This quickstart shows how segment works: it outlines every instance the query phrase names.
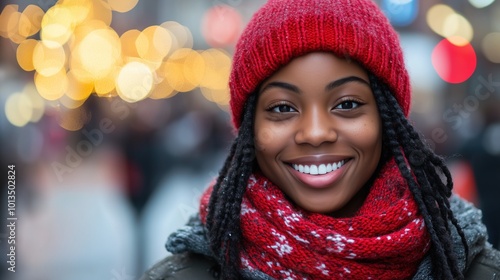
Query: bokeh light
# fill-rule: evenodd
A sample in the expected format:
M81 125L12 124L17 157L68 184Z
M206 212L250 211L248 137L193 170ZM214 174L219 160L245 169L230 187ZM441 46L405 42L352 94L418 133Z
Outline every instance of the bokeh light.
M19 24L19 29L20 34L26 37L29 37L39 32L40 31L42 19L45 13L41 8L35 5L28 5L22 12L20 20L24 20L23 24Z
M147 28L137 36L135 43L138 55L145 60L153 64L153 65L157 64L158 68L163 59L168 53L172 45L171 33L162 27L158 26L151 26Z
M16 126L21 127L25 126L32 118L32 104L30 99L25 95L21 93L14 93L7 98L5 105L5 112L6 116L10 123Z
M12 35L13 28L11 23L11 19L14 14L18 12L18 5L10 4L6 6L5 6L1 13L0 14L0 36L4 37L5 38L10 38L11 33Z
M118 12L123 13L127 12L131 10L137 5L138 1L139 0L107 0L108 3L111 9Z
M69 131L76 131L81 129L86 123L90 121L92 115L83 107L78 107L74 109L68 109L62 110L61 115L59 119L59 125L63 128Z
M206 12L202 21L202 33L207 43L213 47L224 47L235 43L242 27L242 18L238 11L227 5L218 5L211 8Z
M430 8L427 13L427 23L432 30L443 37L446 38L452 43L456 45L461 46L468 44L473 39L473 28L469 21L464 17L454 11L450 6L439 4Z
M418 14L419 0L382 0L381 7L386 15L390 21L392 25L397 26L407 26L414 22Z
M31 102L32 116L30 120L30 122L34 122L35 123L39 121L42 117L45 111L45 103L44 101L38 93L36 88L34 84L33 83L29 83L23 88L23 93L29 98Z
M172 35L172 45L170 50L169 55L175 51L181 48L186 48L193 49L193 37L191 31L187 27L182 25L177 22L173 21L168 21L161 24L160 26L164 28L169 31Z
M141 33L140 31L136 29L132 29L125 32L120 36L120 40L121 44L122 54L125 59L127 59L127 57L139 57L139 56L136 45L136 41L139 36Z
M40 74L46 76L50 76L54 75L64 69L66 61L66 55L64 49L61 45L56 42L52 41L39 41L34 48L33 53L33 65L36 71Z
M72 99L78 101L85 100L89 97L93 90L94 86L92 83L86 83L81 81L76 78L72 71L67 72L68 83L68 87L66 93L67 96Z
M36 68L35 67L33 63L33 56L34 50L36 46L38 43L38 41L33 39L29 39L24 41L17 47L16 54L16 58L19 65L23 70L28 71L32 71Z
M74 55L78 57L79 63L84 71L91 73L92 79L99 79L105 77L118 66L121 58L121 44L118 36L114 30L110 29L98 29L87 34L81 41L75 49Z
M64 6L60 5L55 5L48 10L43 17L41 24L42 28L40 37L44 41L53 41L58 43L61 45L65 44L69 39L73 32L76 25L75 21L76 19L73 15L70 9Z
M469 3L473 6L477 8L484 8L492 4L495 0L469 0Z
M142 100L147 97L150 93L153 87L153 74L149 67L142 63L138 62L130 62L125 65L120 71L116 79L116 89L119 96L124 100L128 102L136 102Z
M51 100L56 100L60 98L64 95L68 88L68 78L64 69L60 69L62 70L54 75L49 76L45 76L39 73L35 73L34 81L38 92L44 99Z
M71 109L79 108L92 94L102 97L118 96L128 102L137 102L145 98L158 99L169 98L180 92L188 92L199 88L202 96L226 109L229 98L228 82L231 65L231 55L222 49L194 50L193 34L189 28L175 21L167 21L160 24L146 27L141 31L136 29L126 30L119 36L111 26L113 12L125 13L133 9L139 0L60 0L45 11L37 5L29 5L21 12L18 5L6 5L0 15L0 36L7 38L17 44L16 57L19 67L25 71L35 70L31 93L35 92L39 98L38 102ZM202 20L202 34L210 45L217 47L229 47L234 45L243 25L242 17L239 11L228 5L217 5L208 9Z
M488 34L483 38L481 46L483 51L483 52L487 59L494 63L500 63L500 33L498 32L493 32Z
M468 44L458 46L454 44L447 39L444 39L437 44L432 53L432 63L439 76L445 81L449 83L461 83L467 80L472 75L476 68L476 55L472 46Z

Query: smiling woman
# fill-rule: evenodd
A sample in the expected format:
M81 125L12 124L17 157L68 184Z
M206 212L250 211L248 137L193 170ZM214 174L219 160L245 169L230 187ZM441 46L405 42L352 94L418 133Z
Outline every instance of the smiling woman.
M411 100L410 84L397 34L372 0L269 0L254 16L243 33L236 48L230 80L232 121L238 133L219 175L202 196L199 211L186 226L169 237L166 246L174 255L161 261L146 273L142 279L463 279L491 279L500 274L500 254L486 242L486 230L481 221L480 211L452 194L453 183L445 161L430 150L408 120Z
M255 150L256 158L260 171L275 184L299 206L306 210L334 215L339 211L346 215L353 215L365 199L369 185L365 184L374 172L380 160L382 145L382 137L381 124L375 100L369 85L367 72L358 65L330 54L314 52L295 59L274 74L264 82L260 91L255 114L255 134L262 130L274 132L273 140L267 144L256 141L256 145L263 148Z

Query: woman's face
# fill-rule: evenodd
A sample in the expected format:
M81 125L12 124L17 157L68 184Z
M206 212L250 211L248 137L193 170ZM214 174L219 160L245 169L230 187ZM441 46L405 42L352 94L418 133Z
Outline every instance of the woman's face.
M381 156L382 137L381 124L376 103L370 87L367 73L357 64L337 57L329 53L311 53L295 59L268 78L260 88L255 118L256 158L261 171L295 203L306 210L340 216L351 216L362 204L367 192L365 185L375 171Z

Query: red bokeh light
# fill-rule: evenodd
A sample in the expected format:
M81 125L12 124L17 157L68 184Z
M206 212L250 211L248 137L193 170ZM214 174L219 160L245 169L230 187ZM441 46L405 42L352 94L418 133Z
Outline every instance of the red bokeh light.
M476 68L476 55L474 50L470 43L458 46L451 43L448 39L444 39L437 44L432 53L432 57L431 57L434 68L440 77L445 81L449 83L461 83L467 80L472 75Z
M202 22L201 31L207 43L212 47L224 47L235 44L236 40L237 40L242 27L242 18L239 12L233 8L227 5L218 5L209 9L205 14Z

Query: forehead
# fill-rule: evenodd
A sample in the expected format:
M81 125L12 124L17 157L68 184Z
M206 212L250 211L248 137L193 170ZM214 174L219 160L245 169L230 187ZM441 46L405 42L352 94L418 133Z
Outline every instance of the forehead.
M316 79L313 80L318 80L322 78L326 78L331 79L336 77L349 76L353 75L368 80L368 75L365 69L357 63L348 59L339 57L329 52L314 52L296 58L292 60L286 65L281 68L271 75L264 83L264 84L269 81L279 79L289 79L310 78L306 75L308 74Z

